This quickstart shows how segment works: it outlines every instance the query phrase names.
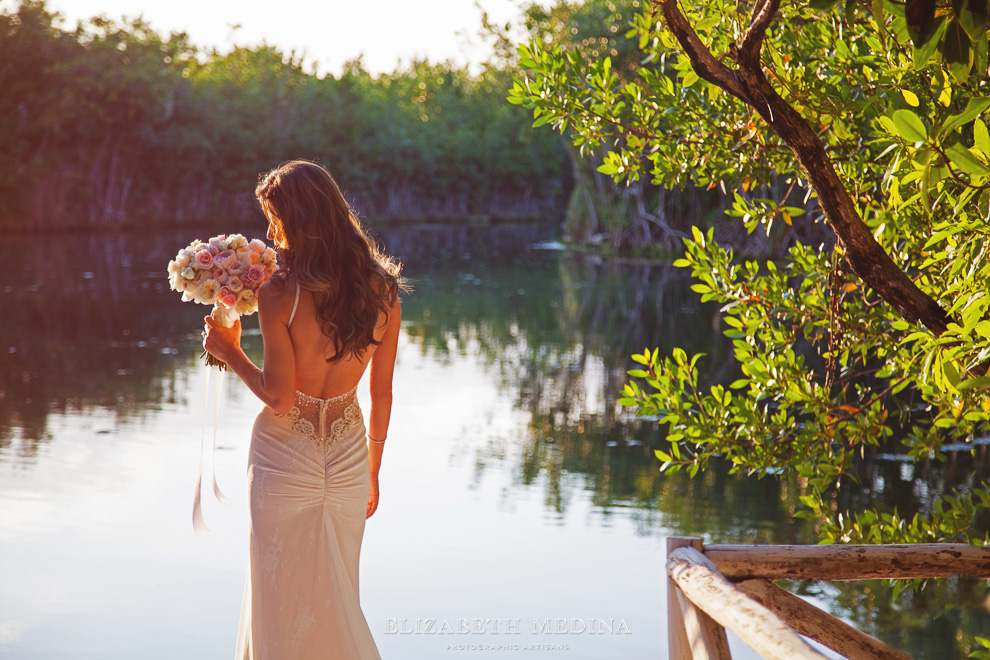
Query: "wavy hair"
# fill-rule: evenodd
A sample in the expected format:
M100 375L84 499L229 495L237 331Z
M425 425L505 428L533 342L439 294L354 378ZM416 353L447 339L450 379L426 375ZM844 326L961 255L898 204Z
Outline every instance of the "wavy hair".
M401 276L401 265L381 250L377 243L370 238L332 176L323 166L313 162L295 160L284 163L261 178L255 194L270 225L270 234L281 249L281 267L272 277L283 282L290 274L296 276L301 287L313 293L318 323L336 351L327 362L336 362L350 355L359 356L370 346L380 343L374 339L374 331L380 315L388 312L389 307L407 287Z

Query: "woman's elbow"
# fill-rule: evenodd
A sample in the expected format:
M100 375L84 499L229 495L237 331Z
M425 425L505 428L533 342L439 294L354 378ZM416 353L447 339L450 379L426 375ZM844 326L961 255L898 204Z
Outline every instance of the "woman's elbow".
M268 405L276 415L285 415L290 412L294 405L294 400L288 397L284 397L268 402Z

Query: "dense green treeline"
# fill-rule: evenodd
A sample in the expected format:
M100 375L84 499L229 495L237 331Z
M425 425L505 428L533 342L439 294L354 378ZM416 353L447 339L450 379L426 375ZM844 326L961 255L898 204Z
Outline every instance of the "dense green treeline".
M34 228L55 226L125 224L160 218L187 220L222 214L243 216L254 212L252 190L259 174L288 158L311 158L327 164L362 215L383 217L524 216L548 215L564 207L571 174L563 148L553 135L531 129L528 114L503 102L513 74L505 65L489 64L478 75L452 65L417 62L391 74L373 76L354 60L339 77L316 75L304 69L302 59L268 46L239 47L226 54L196 48L183 33L162 36L140 21L117 22L99 18L69 30L41 1L23 0L15 10L0 15L0 226Z

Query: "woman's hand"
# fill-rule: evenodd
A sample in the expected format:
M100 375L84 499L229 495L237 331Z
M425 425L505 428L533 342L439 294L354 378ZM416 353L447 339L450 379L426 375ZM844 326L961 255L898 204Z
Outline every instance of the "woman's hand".
M367 508L366 519L371 517L377 509L379 500L379 489L378 476L373 474L371 478L369 490L369 498Z
M242 329L240 319L235 320L234 325L229 328L225 327L209 315L205 319L205 329L203 335L203 345L204 349L221 361L229 363L232 357L239 349Z

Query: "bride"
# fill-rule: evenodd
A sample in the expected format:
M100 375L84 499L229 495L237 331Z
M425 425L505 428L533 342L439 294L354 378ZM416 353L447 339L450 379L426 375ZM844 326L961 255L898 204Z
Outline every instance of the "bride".
M207 316L203 347L231 368L264 404L253 426L247 473L250 513L250 568L245 587L236 650L236 660L370 659L380 657L359 603L359 555L366 518L375 512L379 499L378 474L390 416L392 379L400 321L401 267L372 243L328 171L316 163L292 160L263 177L255 192L269 224L268 238L279 248L283 264L270 283L259 289L259 320L264 343L264 367L256 367L240 348L241 322L227 329ZM356 396L357 385L369 364L371 404L367 434Z

